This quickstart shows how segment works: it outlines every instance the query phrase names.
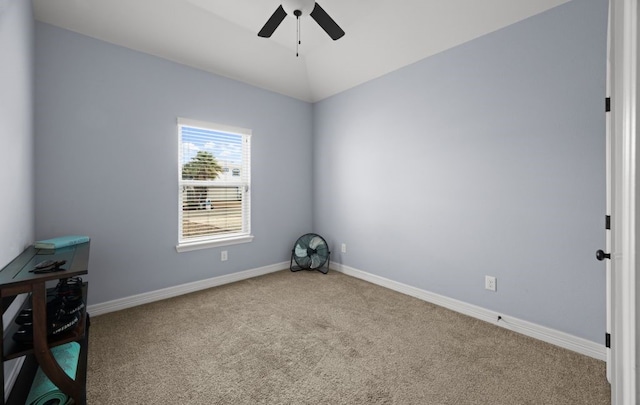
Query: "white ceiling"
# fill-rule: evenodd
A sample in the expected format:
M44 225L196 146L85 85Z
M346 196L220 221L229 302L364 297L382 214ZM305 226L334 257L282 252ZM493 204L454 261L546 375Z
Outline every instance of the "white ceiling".
M562 4L570 0L323 0L320 4L347 34L335 42L308 16L301 18L301 36L300 57L296 58L296 26L294 17L288 15L270 39L258 37L257 33L280 4L280 0L33 0L35 16L38 20L92 37L221 75L313 103L432 55Z

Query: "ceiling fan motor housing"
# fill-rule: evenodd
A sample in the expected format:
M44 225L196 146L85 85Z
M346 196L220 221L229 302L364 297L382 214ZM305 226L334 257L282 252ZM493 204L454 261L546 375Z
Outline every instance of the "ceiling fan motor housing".
M299 11L301 16L309 15L313 10L315 5L315 0L282 0L282 6L285 11L288 15L295 16L299 16L294 12Z

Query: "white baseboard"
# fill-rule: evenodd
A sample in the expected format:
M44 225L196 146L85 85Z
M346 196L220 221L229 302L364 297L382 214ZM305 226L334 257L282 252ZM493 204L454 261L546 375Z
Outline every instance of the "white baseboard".
M443 307L464 314L525 335L599 360L606 361L606 346L573 335L516 318L507 316L500 313L388 279L370 273L337 263L331 263L331 269L339 272ZM203 280L149 292L88 306L87 311L92 315L96 316L201 290L248 279L278 271L288 268L288 261L276 264Z
M6 402L16 381L21 370L23 364L25 360L24 356L4 362L4 373L5 379L4 384L5 396L4 401Z
M88 306L87 311L93 316L109 313L169 298L218 286L248 279L282 270L288 268L289 262L284 262L253 269L239 272L175 286L114 300Z
M25 359L24 357L19 357L19 358L4 362L4 385L5 401L7 400L16 381ZM27 298L29 294L19 294L4 312L2 318L5 329L3 333L4 338L11 338L8 336L4 336L4 333L8 327L8 326L12 324L14 319L21 309L24 302Z
M428 302L493 324L522 334L599 360L606 361L606 350L605 346L583 338L516 318L506 316L500 313L414 287L375 275L337 263L331 263L331 268L336 271ZM502 317L498 322L498 316Z

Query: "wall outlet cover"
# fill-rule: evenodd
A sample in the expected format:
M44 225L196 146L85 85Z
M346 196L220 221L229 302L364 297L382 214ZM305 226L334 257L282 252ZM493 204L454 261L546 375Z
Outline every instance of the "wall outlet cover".
M485 276L485 289L492 291L497 291L496 278L492 276Z

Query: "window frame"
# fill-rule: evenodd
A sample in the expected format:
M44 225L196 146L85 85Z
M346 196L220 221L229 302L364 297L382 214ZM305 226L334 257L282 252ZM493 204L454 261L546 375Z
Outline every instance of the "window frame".
M248 129L210 122L201 121L178 117L177 119L178 145L178 242L175 249L179 252L183 252L196 250L251 242L254 237L251 232L251 141L252 131ZM238 180L221 182L217 180L204 180L182 179L182 158L183 150L182 127L188 127L241 136L243 144L243 157L242 168L243 176L238 176ZM215 235L208 235L186 239L183 234L183 186L196 185L210 187L239 187L244 189L244 196L241 209L242 217L242 230L238 232Z

